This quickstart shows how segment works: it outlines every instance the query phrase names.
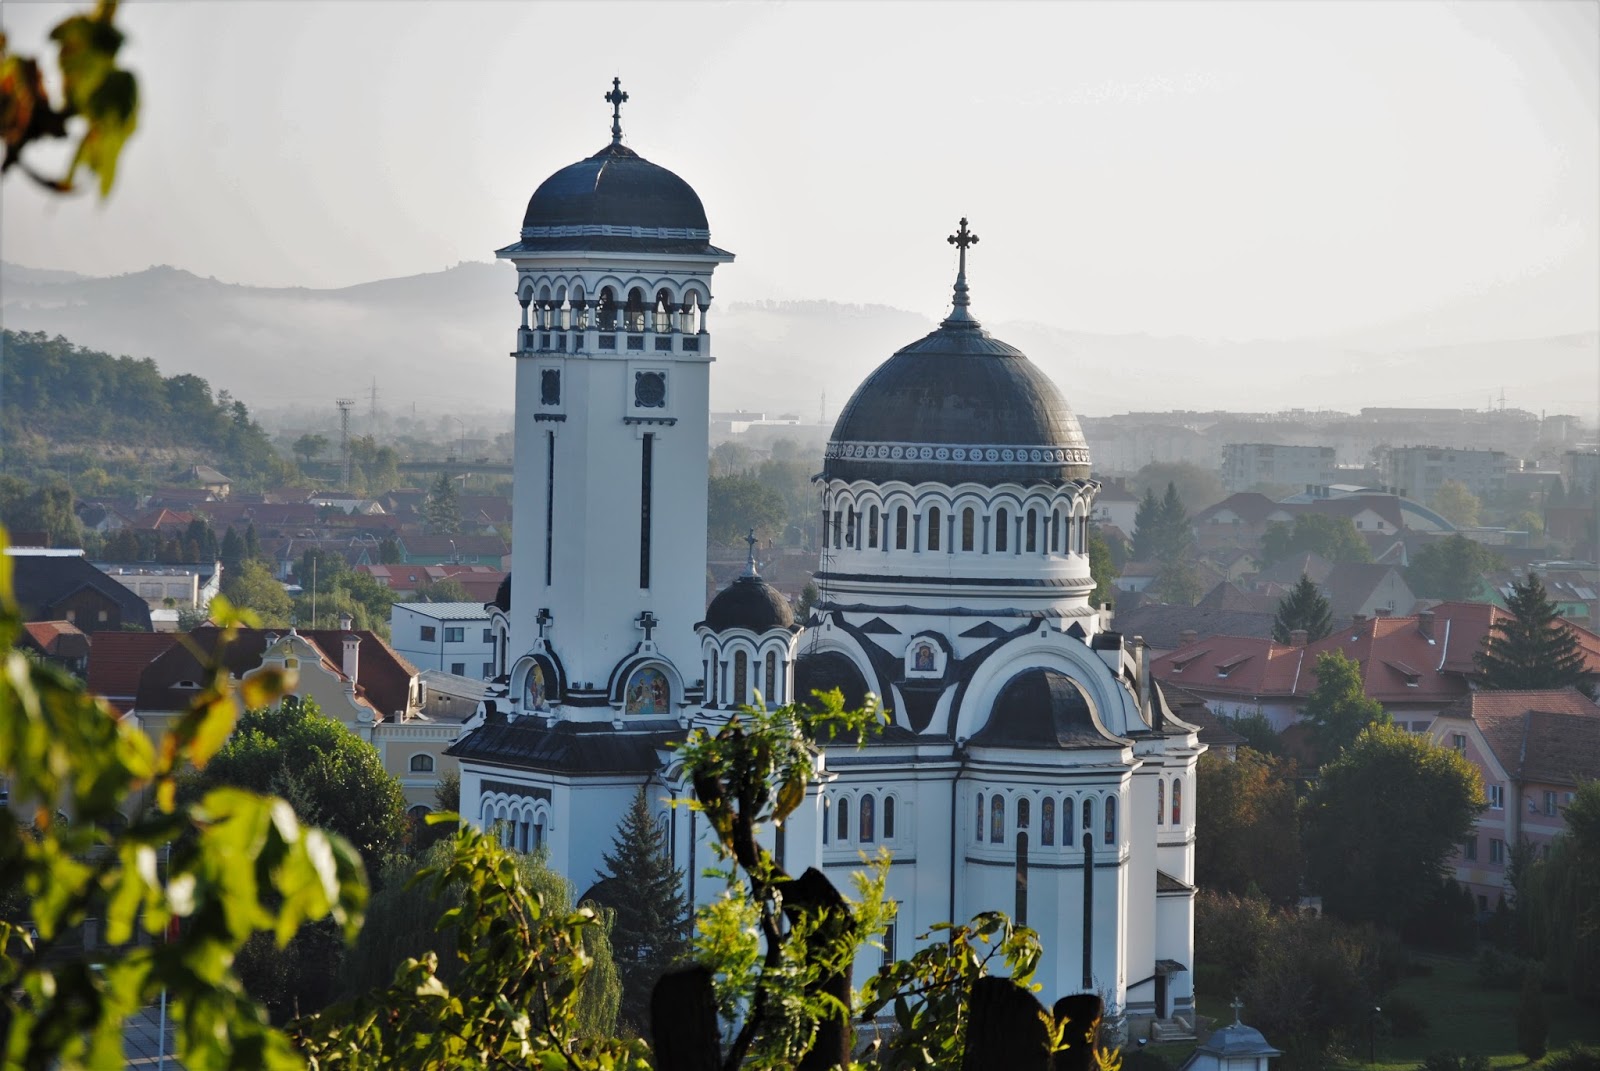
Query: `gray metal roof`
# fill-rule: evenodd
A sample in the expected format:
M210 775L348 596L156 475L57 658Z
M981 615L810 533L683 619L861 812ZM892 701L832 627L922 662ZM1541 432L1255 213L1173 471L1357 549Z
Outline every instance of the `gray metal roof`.
M407 602L393 604L395 608L401 608L412 611L420 615L440 620L488 620L489 612L483 603L471 602Z

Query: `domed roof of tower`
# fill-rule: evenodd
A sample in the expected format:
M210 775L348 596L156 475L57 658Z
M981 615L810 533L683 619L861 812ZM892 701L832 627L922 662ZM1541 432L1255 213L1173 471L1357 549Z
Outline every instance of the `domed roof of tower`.
M649 161L621 143L620 106L628 98L615 78L612 92L605 96L613 107L612 142L592 156L563 168L542 182L527 204L519 247L522 251L573 250L680 252L692 253L714 251L709 245L709 228L702 202L690 185L671 171Z
M862 383L841 412L825 453L825 479L987 484L1053 482L1089 477L1089 458L1085 440L1075 415L1051 380L1017 348L991 337L969 312L965 267L966 248L977 241L962 219L960 232L949 239L962 250L952 311L934 332L896 352Z
M1054 669L1035 668L1023 671L1006 683L995 701L988 721L969 743L979 747L1074 748L1115 746L1123 743L1103 727L1095 715L1092 702L1081 686L1069 676Z
M754 559L754 534L749 539L750 553L744 572L714 597L707 609L704 625L717 633L741 627L755 633L761 633L774 629L791 629L794 624L794 615L787 598L764 580L757 571Z

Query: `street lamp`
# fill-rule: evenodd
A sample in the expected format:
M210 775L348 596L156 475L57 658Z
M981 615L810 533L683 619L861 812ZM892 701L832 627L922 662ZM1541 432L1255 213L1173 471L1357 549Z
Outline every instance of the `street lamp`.
M1369 1019L1369 1064L1375 1064L1375 1039L1376 1027L1381 1011L1381 1006L1374 1004Z

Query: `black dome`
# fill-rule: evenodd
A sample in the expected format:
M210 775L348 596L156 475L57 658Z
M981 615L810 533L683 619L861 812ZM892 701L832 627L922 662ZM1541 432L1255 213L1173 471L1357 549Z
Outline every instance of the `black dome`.
M828 479L949 483L1058 482L1090 476L1088 449L1078 421L1052 381L1017 348L995 339L973 321L950 319L930 334L895 353L866 379L842 410L826 450L823 474Z
M1001 747L1040 747L1063 748L1104 747L1121 743L1097 722L1089 698L1077 681L1058 671L1039 668L1024 671L1011 679L1001 691L983 728L970 742L974 746Z
M512 574L508 572L498 586L494 598L489 605L495 606L504 612L509 613L511 606L511 586Z
M836 688L842 692L845 710L860 710L864 705L866 696L870 690L860 670L848 656L838 651L801 654L796 661L794 674L794 694L797 701L802 704L811 703L814 690L826 692Z
M651 163L621 144L612 144L593 156L570 165L547 178L531 196L524 218L521 248L528 251L567 249L631 249L670 252L699 252L708 249L709 229L702 201L688 183L669 170Z
M745 628L757 634L776 628L788 629L794 625L794 615L787 599L758 575L746 575L740 577L717 594L707 609L704 624L713 631L719 632L735 628Z

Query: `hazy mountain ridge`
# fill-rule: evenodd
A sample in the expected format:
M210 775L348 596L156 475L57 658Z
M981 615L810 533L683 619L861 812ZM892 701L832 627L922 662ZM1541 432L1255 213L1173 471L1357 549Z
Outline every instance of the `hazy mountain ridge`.
M269 288L226 283L166 266L120 276L94 277L3 264L0 315L13 330L42 331L111 353L153 357L166 375L193 371L258 408L329 404L338 395L362 397L375 376L384 408L509 411L513 368L508 357L519 315L509 266L469 261L441 272L379 280L337 289ZM1092 416L1131 410L1341 408L1381 405L1483 406L1505 386L1508 405L1591 415L1600 360L1600 332L1518 340L1474 342L1382 352L1333 339L1321 341L1223 341L1140 335L1098 335L1035 322L987 323L993 334L1021 348L1053 378L1077 412ZM713 407L795 412L814 420L825 394L830 420L868 373L891 353L935 328L938 316L882 306L814 300L713 305Z

